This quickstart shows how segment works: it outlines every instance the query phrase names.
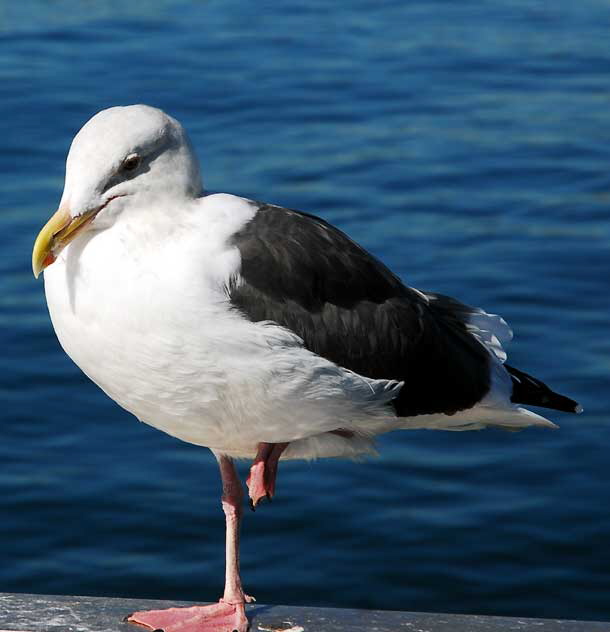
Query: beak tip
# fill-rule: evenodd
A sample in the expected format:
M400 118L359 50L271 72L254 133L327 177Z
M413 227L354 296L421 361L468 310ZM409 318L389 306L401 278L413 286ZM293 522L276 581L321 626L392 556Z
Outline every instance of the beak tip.
M56 260L56 253L61 249L56 242L56 235L67 226L70 224L71 218L69 211L65 208L60 207L56 213L52 216L37 236L33 247L32 256L32 269L34 277L38 278L43 270L50 265Z
M38 278L42 269L40 265L35 259L33 256L32 263L32 271L35 278L35 279L39 279Z
M32 262L32 268L34 276L37 280L43 270L50 265L56 261L56 256L52 252L48 252L42 262L34 256Z

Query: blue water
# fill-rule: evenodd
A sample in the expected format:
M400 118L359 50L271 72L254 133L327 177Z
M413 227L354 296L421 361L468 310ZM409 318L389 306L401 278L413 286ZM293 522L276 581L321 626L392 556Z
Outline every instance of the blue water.
M64 159L72 136L94 112L111 105L143 102L162 107L184 123L200 155L206 186L321 214L371 250L413 286L446 293L505 316L517 334L509 350L512 362L583 402L585 415L549 414L562 428L558 431L393 434L380 441L381 458L363 463L333 461L282 465L276 501L245 517L242 560L246 588L262 602L610 620L610 335L610 59L608 2L464 1L251 2L232 0L192 3L168 0L156 2L53 2L3 3L0 19L0 590L213 600L222 592L223 524L216 463L207 451L179 442L135 421L92 385L60 350L47 315L42 284L30 275L30 252L35 235L57 205L62 190Z

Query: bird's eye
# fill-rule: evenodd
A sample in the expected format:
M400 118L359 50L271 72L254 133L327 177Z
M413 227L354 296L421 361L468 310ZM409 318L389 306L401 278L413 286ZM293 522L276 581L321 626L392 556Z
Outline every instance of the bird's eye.
M133 171L139 166L141 162L141 158L139 154L134 153L126 157L122 164L121 169L129 172Z

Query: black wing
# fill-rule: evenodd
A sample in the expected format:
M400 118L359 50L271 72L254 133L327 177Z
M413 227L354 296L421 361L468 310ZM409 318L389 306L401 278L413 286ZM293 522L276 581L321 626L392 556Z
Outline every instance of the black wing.
M405 384L395 404L397 414L405 416L429 413L451 413L470 408L484 397L490 386L489 353L467 330L465 324L471 309L455 300L437 295L430 301L419 292L405 286L389 269L340 231L319 218L299 212L269 205L261 205L254 218L233 237L233 242L240 250L242 261L240 278L233 280L228 289L232 305L253 321L271 320L291 330L301 337L308 349L352 371L371 378L404 380Z

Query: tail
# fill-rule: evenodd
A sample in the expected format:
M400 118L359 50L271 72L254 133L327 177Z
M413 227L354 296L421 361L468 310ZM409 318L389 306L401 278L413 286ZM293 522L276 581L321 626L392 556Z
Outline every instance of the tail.
M582 412L582 407L575 401L565 396L552 391L548 386L539 380L505 363L504 367L510 375L513 388L511 398L512 403L531 405L573 413L578 413Z

